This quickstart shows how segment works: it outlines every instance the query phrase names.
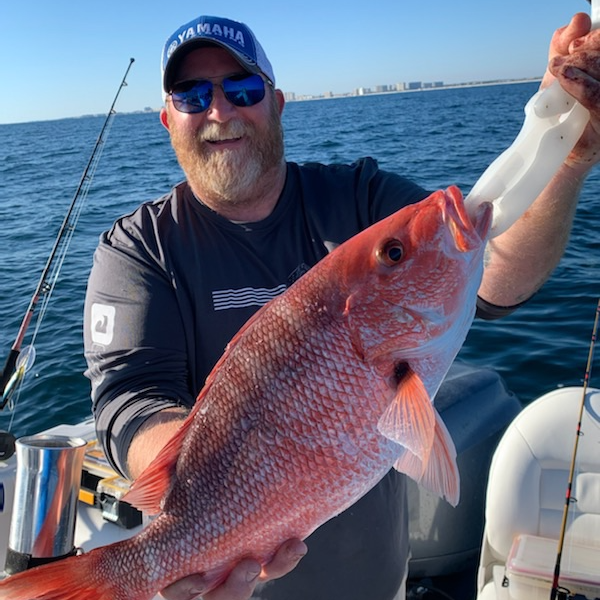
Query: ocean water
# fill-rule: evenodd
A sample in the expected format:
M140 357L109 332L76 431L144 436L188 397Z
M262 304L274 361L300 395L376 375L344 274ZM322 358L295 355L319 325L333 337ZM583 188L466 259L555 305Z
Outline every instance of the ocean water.
M523 107L538 86L534 83L501 85L289 103L284 112L287 158L294 161L351 162L362 156L374 156L384 168L400 173L431 189L458 184L466 194L490 162L513 141L523 122ZM165 192L183 177L157 114L116 115L55 289L39 326L34 318L25 339L26 346L35 330L36 361L27 375L13 409L0 412L0 429L9 429L17 436L33 433L60 423L76 423L91 413L82 344L82 313L86 282L98 236L120 215ZM582 384L599 290L600 260L600 173L590 174L583 191L570 243L558 268L542 290L525 307L498 322L475 322L460 356L467 361L499 370L509 386L526 403L557 386ZM103 124L104 116L0 126L0 362L4 363Z

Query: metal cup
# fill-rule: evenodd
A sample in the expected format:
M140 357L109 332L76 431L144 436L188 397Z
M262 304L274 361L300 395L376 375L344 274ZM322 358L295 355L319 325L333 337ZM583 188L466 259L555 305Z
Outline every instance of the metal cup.
M19 438L16 443L17 465L14 504L9 537L9 553L11 561L7 557L6 572L15 572L54 558L74 553L75 519L86 443L83 439L54 435L39 435Z

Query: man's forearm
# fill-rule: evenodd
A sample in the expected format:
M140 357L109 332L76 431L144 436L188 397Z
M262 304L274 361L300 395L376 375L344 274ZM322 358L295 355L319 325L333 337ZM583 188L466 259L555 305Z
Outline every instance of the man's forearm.
M179 429L189 412L182 408L168 408L149 417L134 436L127 455L128 470L132 478L136 479L155 458L170 439Z
M564 164L557 174L528 210L512 227L489 243L487 262L479 294L486 301L499 306L512 306L524 301L536 292L549 277L561 258L568 242L580 190L585 177L582 173Z

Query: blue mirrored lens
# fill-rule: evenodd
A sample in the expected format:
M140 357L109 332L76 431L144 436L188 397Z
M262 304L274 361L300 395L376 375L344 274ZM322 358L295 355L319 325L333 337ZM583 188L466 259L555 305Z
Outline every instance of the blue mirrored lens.
M229 102L240 107L250 107L260 102L264 98L265 92L265 85L263 79L257 74L239 78L227 78L222 81L222 88L224 93Z
M171 96L175 108L181 112L188 113L198 113L203 112L208 109L212 100L213 90L213 84L207 80L202 80L193 83L192 87L172 92Z
M203 80L184 82L171 92L171 98L176 109L181 112L188 113L200 113L206 111L212 102L214 85L219 85L228 101L238 107L249 107L261 102L265 94L265 83L259 74L242 75L225 78L221 84L214 84L208 80Z

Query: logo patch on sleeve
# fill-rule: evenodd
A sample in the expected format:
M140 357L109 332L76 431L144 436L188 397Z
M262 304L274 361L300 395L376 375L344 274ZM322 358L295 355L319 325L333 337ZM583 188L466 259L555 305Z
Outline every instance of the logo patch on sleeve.
M115 307L110 305L106 305L98 303L93 303L91 309L91 338L94 343L105 345L109 345L113 339L115 319Z

